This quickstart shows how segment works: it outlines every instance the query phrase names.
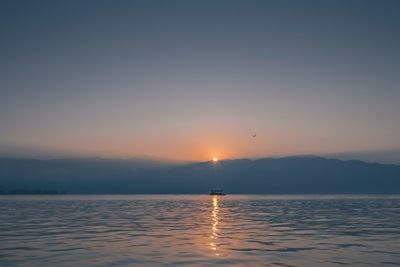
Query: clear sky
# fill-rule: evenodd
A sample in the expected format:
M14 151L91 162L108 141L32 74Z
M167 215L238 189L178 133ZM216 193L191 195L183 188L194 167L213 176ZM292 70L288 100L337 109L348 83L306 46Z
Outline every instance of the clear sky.
M400 148L400 1L232 1L150 1L100 1L3 1L0 6L0 148L9 151L33 151L63 155L83 155L113 157L128 157L142 155L194 160L205 160L213 157L235 158Z

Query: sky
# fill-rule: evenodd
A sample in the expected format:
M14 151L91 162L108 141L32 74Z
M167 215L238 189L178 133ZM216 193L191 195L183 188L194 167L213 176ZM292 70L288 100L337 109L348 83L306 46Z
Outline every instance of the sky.
M186 1L117 1L73 1L4 1L0 2L0 150L7 154L118 157L150 156L188 160L205 160L213 158L233 158L332 153L351 151L400 149L400 74L400 1L286 1Z

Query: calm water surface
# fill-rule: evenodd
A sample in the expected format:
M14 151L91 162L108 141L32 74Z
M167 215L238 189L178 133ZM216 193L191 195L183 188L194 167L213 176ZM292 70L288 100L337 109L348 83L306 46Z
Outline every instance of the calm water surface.
M240 195L219 197L158 195L138 196L0 196L0 266L200 266L344 266L400 266L400 196L296 196Z

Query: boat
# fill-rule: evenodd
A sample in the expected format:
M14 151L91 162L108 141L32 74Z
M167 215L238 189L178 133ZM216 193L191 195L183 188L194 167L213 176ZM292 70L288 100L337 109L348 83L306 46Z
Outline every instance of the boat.
M222 196L227 194L222 191L224 190L218 189L214 189L210 190L210 191L209 195L218 195Z

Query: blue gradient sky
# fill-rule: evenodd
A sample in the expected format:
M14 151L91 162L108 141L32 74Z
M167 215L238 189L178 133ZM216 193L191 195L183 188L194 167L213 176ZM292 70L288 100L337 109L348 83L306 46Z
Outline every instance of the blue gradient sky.
M0 147L10 152L23 150L64 155L82 155L116 157L147 155L181 159L202 160L214 157L227 158L306 154L400 148L400 142L400 49L400 1L130 1L70 1L0 1L0 123Z

